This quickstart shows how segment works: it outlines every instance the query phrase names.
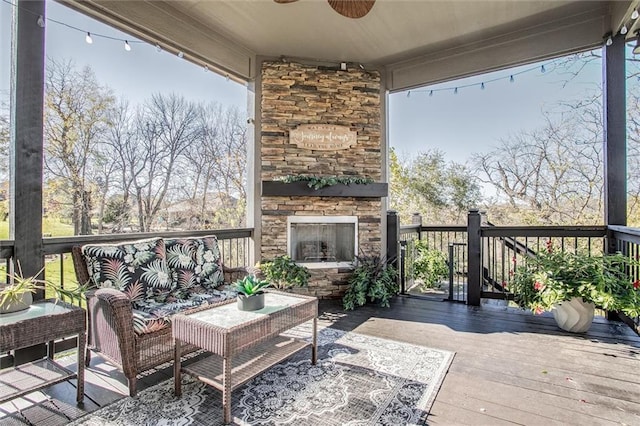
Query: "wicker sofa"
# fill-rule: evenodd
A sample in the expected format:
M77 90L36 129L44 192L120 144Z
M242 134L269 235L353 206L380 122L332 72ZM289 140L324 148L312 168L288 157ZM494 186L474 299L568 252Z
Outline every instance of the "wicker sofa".
M90 359L90 350L97 352L110 362L121 368L128 381L129 392L132 397L136 392L136 376L144 371L173 360L174 346L170 323L171 317L174 313L196 310L225 301L237 295L227 284L245 276L248 272L243 268L230 269L221 264L216 236L194 238L172 239L157 238L117 244L86 245L73 247L72 254L77 280L81 283L89 283L94 288L87 293L88 341L86 361L88 366ZM194 351L196 347L185 347L183 353Z

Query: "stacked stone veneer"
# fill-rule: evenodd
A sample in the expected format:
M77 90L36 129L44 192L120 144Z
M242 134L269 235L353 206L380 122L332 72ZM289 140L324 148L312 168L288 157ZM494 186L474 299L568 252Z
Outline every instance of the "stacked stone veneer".
M356 70L344 71L334 68L277 62L265 62L262 67L261 132L261 181L274 180L288 175L345 176L353 175L373 178L377 182L381 182L382 170L380 78L379 73ZM380 255L381 246L381 198L263 196L261 200L262 218L261 257L266 260L287 253L287 215L331 216L358 216L358 236L360 253ZM329 124L347 126L357 132L357 144L346 150L326 151L304 149L289 143L289 132L301 124ZM309 288L295 290L321 297L339 297L345 292L350 269L313 269Z

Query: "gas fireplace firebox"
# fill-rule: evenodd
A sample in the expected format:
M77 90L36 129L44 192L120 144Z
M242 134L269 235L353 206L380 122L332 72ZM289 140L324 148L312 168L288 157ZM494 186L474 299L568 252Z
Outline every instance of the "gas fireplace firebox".
M323 268L346 267L351 266L358 249L357 233L358 221L356 216L289 216L288 221L288 232L287 236L288 254L293 260L310 268Z

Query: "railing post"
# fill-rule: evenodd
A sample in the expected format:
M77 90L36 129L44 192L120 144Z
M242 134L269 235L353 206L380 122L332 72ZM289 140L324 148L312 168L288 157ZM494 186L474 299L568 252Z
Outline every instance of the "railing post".
M396 211L390 210L387 213L387 249L386 256L388 260L393 260L392 265L397 268L398 263L397 260L399 252L398 250L398 246L400 239L400 228L399 217Z
M481 301L481 286L482 282L481 265L481 224L482 218L478 209L470 209L468 215L467 235L468 263L467 292L467 304L475 306L479 306Z
M386 257L387 261L391 260L390 264L398 271L397 276L397 282L400 287L401 275L404 271L400 271L399 265L401 265L400 258L399 260L400 228L399 217L396 211L388 210L387 213L387 244Z
M418 225L418 231L417 229L418 236L418 240L422 240L422 216L418 213L413 213L412 218L412 225Z
M453 300L454 278L454 244L449 242L448 251L448 256L449 260L448 264L449 268L449 293L448 300L451 301Z

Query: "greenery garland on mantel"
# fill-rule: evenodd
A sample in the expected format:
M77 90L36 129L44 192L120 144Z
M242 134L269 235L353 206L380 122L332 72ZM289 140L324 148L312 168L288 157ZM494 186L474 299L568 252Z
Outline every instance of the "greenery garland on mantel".
M308 182L308 187L318 190L325 187L333 186L337 184L349 185L350 184L370 184L374 182L374 179L355 176L346 176L342 177L334 176L320 176L298 175L289 175L276 180L286 183L301 182Z

